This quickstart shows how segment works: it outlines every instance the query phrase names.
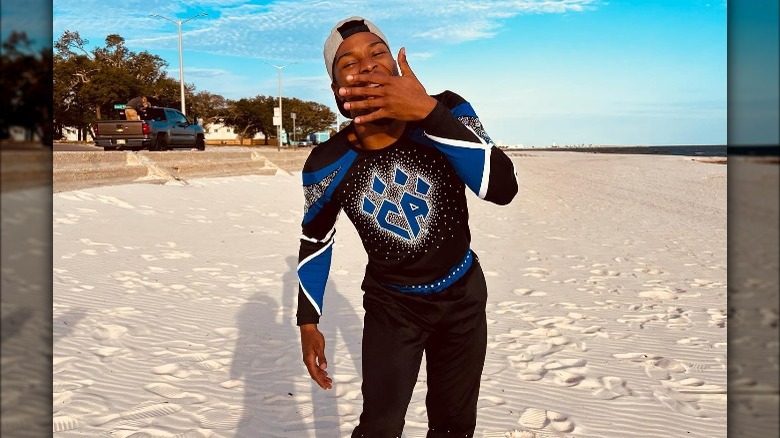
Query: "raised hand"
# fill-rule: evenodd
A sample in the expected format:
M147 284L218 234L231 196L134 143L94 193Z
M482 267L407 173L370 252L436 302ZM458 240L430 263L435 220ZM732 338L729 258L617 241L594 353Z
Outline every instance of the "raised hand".
M401 76L389 76L368 73L347 75L345 79L348 84L356 84L339 88L338 92L340 96L348 98L361 97L361 100L351 100L344 103L345 110L365 110L370 112L358 116L354 119L355 123L365 123L385 118L409 121L416 121L424 119L433 109L437 102L434 98L428 95L425 89L411 69L407 61L405 48L401 48L398 55L398 62Z

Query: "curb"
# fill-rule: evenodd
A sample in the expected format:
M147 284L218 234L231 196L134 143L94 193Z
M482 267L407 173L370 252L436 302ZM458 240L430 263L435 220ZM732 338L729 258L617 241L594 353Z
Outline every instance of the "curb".
M54 192L59 192L99 186L139 183L150 183L163 184L174 180L185 183L187 179L247 175L287 175L301 170L308 154L298 154L288 157L283 154L273 154L280 165L270 160L264 153L256 151L206 151L125 152L121 151L113 152L54 152L53 157L53 170L52 177Z

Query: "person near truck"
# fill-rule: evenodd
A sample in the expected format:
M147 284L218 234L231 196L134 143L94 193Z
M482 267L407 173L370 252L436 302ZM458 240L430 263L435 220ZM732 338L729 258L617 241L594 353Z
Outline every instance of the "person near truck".
M486 283L477 255L471 250L466 191L467 187L482 199L501 205L509 204L519 190L512 161L490 139L469 102L451 91L430 96L409 67L404 47L398 52L397 65L384 34L372 23L358 16L339 21L324 43L324 59L340 113L353 121L331 138L312 149L302 172L305 199L298 267L299 286L297 316L304 363L312 379L323 389L331 389L333 380L328 374L324 337L318 329L330 267L337 216L343 210L356 229L369 258L362 284L365 311L362 343L363 409L352 437L384 438L401 436L405 416L425 353L427 366L427 391L428 438L473 436L476 425L478 395L487 346Z
M143 113L147 107L151 106L146 96L139 96L132 99L126 104L125 111L125 116L126 120L141 120L139 113Z

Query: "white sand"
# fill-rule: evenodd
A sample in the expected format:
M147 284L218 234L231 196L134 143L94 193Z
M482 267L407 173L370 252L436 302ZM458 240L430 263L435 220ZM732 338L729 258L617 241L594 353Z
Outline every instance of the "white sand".
M128 185L59 193L53 197L54 436L157 437L347 437L361 412L360 382L361 280L366 259L354 229L343 214L340 220L322 326L334 389L326 392L314 386L301 362L298 335L294 320L297 280L295 272L303 199L299 176L249 176L191 180L188 185ZM718 437L726 436L726 166L670 156L606 155L556 152L515 158L521 189L512 205L503 208L470 197L473 248L479 255L489 284L489 345L479 403L477 437L657 437L661 436ZM426 429L424 367L407 414L406 437L424 437Z

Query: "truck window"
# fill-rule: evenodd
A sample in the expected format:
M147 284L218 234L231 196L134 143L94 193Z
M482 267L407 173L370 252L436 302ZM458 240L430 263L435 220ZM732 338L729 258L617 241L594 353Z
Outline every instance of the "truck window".
M145 115L143 118L144 120L163 121L167 120L164 108L151 107L146 109Z

